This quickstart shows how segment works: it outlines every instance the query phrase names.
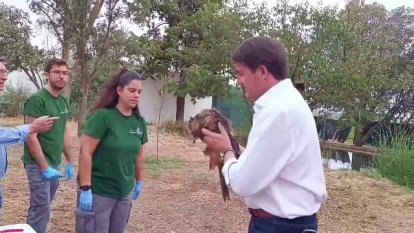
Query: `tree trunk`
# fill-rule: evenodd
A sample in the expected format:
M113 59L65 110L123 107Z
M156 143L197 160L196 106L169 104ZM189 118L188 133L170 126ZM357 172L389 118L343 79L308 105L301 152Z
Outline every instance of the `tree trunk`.
M364 134L363 132L363 128L360 126L355 126L354 142L353 140L353 142L355 146L359 146L362 147L364 142L363 139Z
M357 146L363 146L365 143L371 136L374 132L382 126L382 124L381 122L378 122L374 123L366 123L363 127L361 126L358 127L358 132L356 126L355 130L354 145Z
M80 69L80 77L82 77L82 95L79 112L78 117L78 136L80 136L80 134L86 119L87 111L88 95L91 83L88 69L87 60L87 54L83 52L86 48L86 38L81 38L78 45L79 46L77 49L78 53L77 60L78 58L77 64Z
M83 76L82 85L82 96L81 101L78 118L78 136L80 136L80 133L85 123L88 109L87 105L88 101L88 95L90 87L90 80L88 76L88 72L86 68L86 62L85 65L85 69L83 66L82 69L82 73L81 75Z
M73 1L76 3L75 8L76 13L74 13L75 18L71 20L76 20L77 25L78 29L76 31L73 35L69 36L69 39L76 38L75 49L76 47L76 56L75 67L77 67L82 81L82 94L79 112L77 122L78 120L78 136L80 136L83 127L85 123L86 118L88 111L88 100L89 90L91 85L91 81L93 77L93 71L90 75L88 64L88 42L91 36L94 29L93 26L99 15L101 9L105 1L103 0L95 0L92 9L89 9L88 1Z
M68 62L69 63L70 51L71 39L67 34L69 33L65 32L64 31L62 54L62 59ZM69 79L67 85L63 91L62 95L63 94L68 100L70 100L71 90L72 80L74 79L70 78ZM68 68L70 67L70 63L69 65L68 63Z
M176 122L184 122L184 117L185 101L185 97L183 97L177 96L176 107Z

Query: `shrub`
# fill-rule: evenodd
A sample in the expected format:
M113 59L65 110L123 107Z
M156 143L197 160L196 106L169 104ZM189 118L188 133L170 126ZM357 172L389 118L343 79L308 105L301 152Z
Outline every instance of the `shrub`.
M413 135L404 134L400 134L388 140L383 140L380 145L380 152L375 161L376 168L379 173L384 177L389 179L398 184L409 188L414 189L414 148Z
M29 98L30 94L31 94L29 88L26 87L21 84L23 83L20 83L16 85L18 86L7 85L3 95L2 97L1 110L2 114L3 114L8 117L16 117L22 115L25 101Z

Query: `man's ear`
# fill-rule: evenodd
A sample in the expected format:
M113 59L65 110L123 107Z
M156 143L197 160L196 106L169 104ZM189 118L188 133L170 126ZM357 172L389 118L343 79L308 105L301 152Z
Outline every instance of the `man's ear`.
M44 72L44 74L43 74L45 78L45 80L48 80L49 78L49 72Z
M265 79L268 75L269 71L268 70L264 65L260 65L256 70L256 73L263 79Z

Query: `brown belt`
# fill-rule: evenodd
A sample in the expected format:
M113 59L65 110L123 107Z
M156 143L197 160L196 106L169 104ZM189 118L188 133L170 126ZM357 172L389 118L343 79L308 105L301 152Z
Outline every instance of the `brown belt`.
M254 217L278 217L262 209L254 209L250 208L248 209L250 214Z
M253 209L249 208L249 213L253 216L251 217L268 218L273 218L283 222L295 224L313 224L318 221L317 220L316 214L314 214L307 216L303 216L292 219L284 218L279 217L272 214L262 209Z

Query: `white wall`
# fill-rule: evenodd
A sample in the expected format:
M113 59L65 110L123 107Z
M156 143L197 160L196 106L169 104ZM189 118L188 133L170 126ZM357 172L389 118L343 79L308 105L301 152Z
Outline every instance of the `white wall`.
M6 85L11 85L14 87L18 87L16 86L21 85L25 88L26 88L32 93L36 92L37 90L36 86L33 84L25 73L21 71L14 71L8 75L8 79L6 83Z
M196 99L196 103L194 105L189 96L188 95L185 101L185 104L184 121L188 121L190 117L194 116L195 115L204 109L208 109L212 107L212 97L209 97L200 99Z
M176 115L176 97L170 94L165 95L162 97L158 94L163 87L164 83L159 80L155 81L151 79L143 81L143 91L139 105L141 114L143 115L148 122L158 122L158 117L161 105L162 105L161 114L161 122L171 121L174 122ZM188 121L189 118L204 109L212 107L212 97L205 98L201 99L197 99L195 104L192 103L190 96L187 96L185 100L185 104L184 121Z
M161 97L159 93L163 86L162 82L149 79L143 82L143 90L139 106L141 114L145 117L148 122L158 122L158 116L160 112L161 105L162 103L161 116L161 121L174 121L176 112L175 107L176 102L172 95L168 95Z

